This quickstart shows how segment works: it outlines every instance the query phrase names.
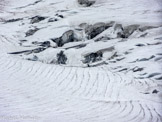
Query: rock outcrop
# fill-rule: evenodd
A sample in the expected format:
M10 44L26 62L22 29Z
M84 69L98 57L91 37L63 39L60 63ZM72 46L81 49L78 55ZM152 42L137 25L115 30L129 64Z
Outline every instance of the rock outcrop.
M63 51L61 51L61 52L57 54L57 64L66 64L67 58Z
M32 24L37 23L46 19L45 17L39 16L34 16L36 17L32 17L30 23Z
M33 28L35 29L31 29L29 30L25 33L26 37L31 36L39 30L38 28Z
M97 52L95 53L86 54L88 55L84 56L85 60L82 62L87 64L90 63L94 63L94 62L102 60L102 56L103 56L102 52Z
M61 37L53 39L50 40L54 41L57 45L59 47L61 47L65 44L71 42L75 42L79 40L77 39L73 30L68 30L70 31L67 31L64 33L63 34Z
M96 2L93 0L94 1L90 0L78 0L78 3L81 5L88 7L94 4Z

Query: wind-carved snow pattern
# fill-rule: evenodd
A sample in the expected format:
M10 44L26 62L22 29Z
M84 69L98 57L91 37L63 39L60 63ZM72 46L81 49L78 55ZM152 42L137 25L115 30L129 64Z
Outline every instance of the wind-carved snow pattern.
M0 84L0 122L32 122L36 121L43 122L132 122L162 122L162 27L162 2L159 0L124 0L122 1L116 0L26 0L2 1L0 3Z

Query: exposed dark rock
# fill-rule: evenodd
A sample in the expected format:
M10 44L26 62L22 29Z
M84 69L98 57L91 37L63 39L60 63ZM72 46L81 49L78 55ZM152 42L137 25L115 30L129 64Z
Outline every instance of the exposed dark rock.
M127 71L128 69L129 68L124 68L120 70L118 71L120 72Z
M148 92L144 93L142 94L151 94Z
M90 39L93 39L95 37L99 34L103 32L106 28L105 27L105 23L96 23L96 24L88 26L85 30L85 33L89 36L86 38Z
M108 23L100 22L93 25L88 25L87 23L83 23L78 26L82 28L83 29L84 29L88 39L92 39L107 29L113 26L115 22L113 21L112 21ZM100 38L95 40L98 41L103 38L107 38L108 40L108 37L102 37Z
M112 47L105 48L101 49L96 52L91 53L84 55L85 60L83 60L83 63L93 63L99 61L101 61L103 56L103 53L106 52L112 52L114 49L113 45ZM115 54L114 53L114 55L115 55Z
M23 20L23 18L19 18L15 19L10 19L5 21L5 23L15 22L18 21Z
M123 53L126 55L127 55L131 53L132 52L130 52L127 51Z
M118 32L117 34L117 38L126 38L126 36L122 33L124 32Z
M37 49L29 50L21 51L9 53L7 54L23 54L21 53L28 54L35 53L39 53L45 50L47 48L35 48Z
M39 1L35 1L34 4L34 5L42 1L43 0L37 0Z
M140 74L140 76L143 76L148 74L146 73L142 73L144 74Z
M64 49L67 49L65 50L73 48L79 49L82 48L86 46L86 44L80 44L78 45L72 46Z
M55 39L50 39L53 41L57 44L58 47L60 47L67 43L71 42L75 42L79 40L76 38L73 30L70 30L66 32L60 37Z
M132 69L134 73L135 72L140 72L144 70L144 68L143 68L136 67Z
M24 50L26 51L21 51L8 53L9 54L20 54L24 53L31 52L30 50Z
M78 2L80 5L84 5L84 6L88 7L94 4L95 2L96 1L88 0L78 0Z
M57 54L57 63L60 64L66 64L67 58L63 51L61 51L61 52Z
M148 43L148 45L158 45L162 44L162 42L157 42L152 44Z
M50 22L55 22L59 20L56 18L51 18L47 21Z
M116 63L116 61L108 61L111 63Z
M138 61L148 61L150 59L146 58L143 58Z
M157 94L159 91L155 89L156 90L153 90L152 94Z
M137 44L134 46L142 47L146 45L143 44Z
M154 73L150 74L147 78L151 78L158 75L161 75L161 73Z
M36 42L32 42L32 44L44 47L50 47L51 45L50 46L50 41L40 42L34 41Z
M36 17L32 17L30 23L32 24L37 23L41 21L47 19L45 17L39 16L34 16Z
M162 54L162 53L158 53L156 54L161 56Z
M33 53L39 53L45 50L47 48L37 48L30 51Z
M33 41L32 44L37 45L41 43L37 41Z
M152 59L156 57L153 55L151 57L147 58L143 58L137 61L147 61Z
M120 24L116 24L114 28L115 31L118 31L117 36L117 38L127 38L131 35L134 34L132 33L138 29L140 25L131 25L124 27Z
M65 32L62 36L61 38L63 43L65 44L66 43L72 42L76 41L76 38L74 36L74 31L72 30L68 30L70 31Z
M162 37L158 37L160 38L155 38L155 40L162 40Z
M162 76L158 78L155 79L158 80L162 81Z
M46 42L43 42L39 45L45 47L50 47L50 42L48 41L44 41Z
M107 37L103 37L103 36L99 38L98 37L95 41L94 39L95 42L106 40L110 40L112 38Z
M162 60L162 57L159 57L154 60L154 61L158 61Z
M40 29L36 28L35 29L31 29L26 32L26 37L27 37L32 35Z
M42 0L37 0L39 1L36 1L33 3L20 7L16 8L19 9L24 8L38 4L40 2L42 2Z
M64 18L64 16L59 14L56 14L57 17Z
M130 48L132 49L128 49L132 51L133 49L134 51L134 48Z
M145 77L138 77L138 79L145 79Z
M125 57L121 58L116 59L116 61L121 61L125 59Z
M118 32L117 33L117 38L125 38L124 31L123 33L124 30L121 24L116 24L114 27L114 31Z
M99 51L100 52L92 53L89 54L83 57L86 59L82 62L84 63L91 63L102 60L103 53Z
M20 42L25 43L23 42L27 42L27 40L20 40Z
M52 40L52 41L56 43L58 47L64 46L63 45L61 37L57 38L50 39Z
M103 52L101 53L107 52L111 52L115 50L114 46L110 46L112 47L109 47L98 50L98 52Z
M62 15L58 15L58 17L63 18L65 17Z

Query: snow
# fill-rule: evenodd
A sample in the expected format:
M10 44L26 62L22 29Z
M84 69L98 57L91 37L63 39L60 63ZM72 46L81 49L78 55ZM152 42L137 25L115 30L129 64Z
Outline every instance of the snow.
M41 0L36 2L36 0L14 0L12 1L5 1L5 5L0 3L0 82L0 122L77 122L156 122L162 122L162 116L162 34L162 0L96 0L95 4L89 7L84 7L78 4L76 0ZM92 25L101 22L109 23L114 20L114 25L96 36L94 39L87 39L84 30L78 25L85 23ZM117 37L117 31L113 28L117 24L122 24L123 28L129 25L139 24L141 28L150 26L154 28L148 28L144 31L136 30L127 38L123 39ZM51 40L62 36L67 30L73 30L80 41L67 43L61 47L57 47L55 42ZM52 46L47 48L43 51L38 53L22 54L11 54L9 53L41 48L41 46L33 44L33 42L44 42L49 40ZM87 64L83 63L84 56L102 50L103 54L102 60ZM67 58L66 65L55 63L57 59L57 54L62 50ZM42 16L47 18L37 23L31 24L30 21L33 16ZM30 29L38 28L40 29L32 35L25 38L25 33ZM4 20L22 18L22 20L11 22L4 22ZM96 42L95 40L101 37L110 37L110 39L104 39ZM47 22L51 18L58 18L57 22ZM76 49L79 44L84 44L85 46ZM62 18L55 14L64 15ZM20 42L20 40L28 40L24 42ZM31 61L36 57L36 61Z

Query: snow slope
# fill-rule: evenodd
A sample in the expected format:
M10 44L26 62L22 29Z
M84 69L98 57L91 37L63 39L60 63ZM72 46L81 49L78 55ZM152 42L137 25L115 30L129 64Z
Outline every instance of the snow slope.
M0 122L85 122L162 122L162 19L162 0L95 0L94 4L88 7L81 5L75 0L19 0L7 1L0 1L0 85ZM37 18L38 16L44 18Z

